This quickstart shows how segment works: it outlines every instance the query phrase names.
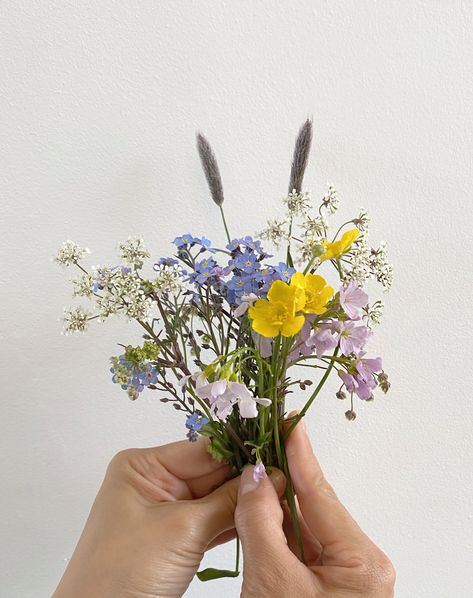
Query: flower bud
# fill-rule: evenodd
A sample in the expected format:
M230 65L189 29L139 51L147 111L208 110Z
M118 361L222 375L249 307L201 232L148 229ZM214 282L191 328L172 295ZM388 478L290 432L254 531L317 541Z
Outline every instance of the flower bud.
M348 419L346 420L352 421L356 419L356 414L353 410L349 410L345 412L345 417Z

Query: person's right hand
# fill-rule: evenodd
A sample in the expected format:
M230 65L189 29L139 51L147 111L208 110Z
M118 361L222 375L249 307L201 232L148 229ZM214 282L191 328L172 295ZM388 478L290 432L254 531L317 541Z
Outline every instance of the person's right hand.
M332 488L325 479L319 464L312 451L302 420L292 432L286 443L286 450L289 467L300 509L300 518L307 566L294 555L297 551L287 508L282 509L276 492L268 477L256 483L253 477L253 468L246 468L241 477L235 518L236 528L242 544L244 559L242 598L286 598L290 596L318 598L324 597L351 598L358 596L377 598L389 598L393 596L395 576L394 569L389 559L362 531L336 496Z

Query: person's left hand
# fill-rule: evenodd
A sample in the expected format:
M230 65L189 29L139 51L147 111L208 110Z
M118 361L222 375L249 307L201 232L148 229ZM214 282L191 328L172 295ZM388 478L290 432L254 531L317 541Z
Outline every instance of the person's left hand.
M240 478L235 478L221 485L231 474L230 467L214 460L206 450L207 441L201 437L195 444L184 441L149 449L130 449L118 453L111 462L76 549L53 598L104 598L173 597L182 596L195 574L206 550L235 537L234 514ZM285 483L283 474L275 469L272 480L281 495Z

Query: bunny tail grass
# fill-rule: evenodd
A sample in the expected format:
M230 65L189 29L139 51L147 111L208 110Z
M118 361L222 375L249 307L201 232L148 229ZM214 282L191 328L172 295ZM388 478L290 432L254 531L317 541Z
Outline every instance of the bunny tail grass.
M309 156L312 139L312 120L308 118L300 129L297 137L293 156L288 194L290 193L295 189L297 193L301 192L303 179Z
M213 200L220 208L224 201L223 189L221 177L216 159L212 149L207 139L199 132L197 135L197 146L202 165L205 175L211 194Z

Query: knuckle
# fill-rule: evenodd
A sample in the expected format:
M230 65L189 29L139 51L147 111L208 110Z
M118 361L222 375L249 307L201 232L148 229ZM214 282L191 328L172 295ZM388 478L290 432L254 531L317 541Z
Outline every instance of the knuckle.
M126 468L137 454L140 449L136 449L128 448L120 451L114 455L110 462L108 466L108 473L117 471L121 471Z
M307 486L307 491L303 492L306 496L321 495L325 496L330 499L334 500L338 500L337 494L332 486L325 477L322 472L314 473L311 480Z
M283 521L283 512L281 508L277 509L270 509L267 505L260 502L254 502L244 505L243 509L241 504L238 504L235 511L235 523L238 529L243 530L248 530L249 533L256 529L267 528L274 526L281 526ZM255 527L255 522L258 525Z
M374 597L387 596L391 596L394 587L396 576L395 570L393 565L389 558L381 551L379 550L369 562L364 562L358 566L358 573L360 585L363 590L366 594Z

